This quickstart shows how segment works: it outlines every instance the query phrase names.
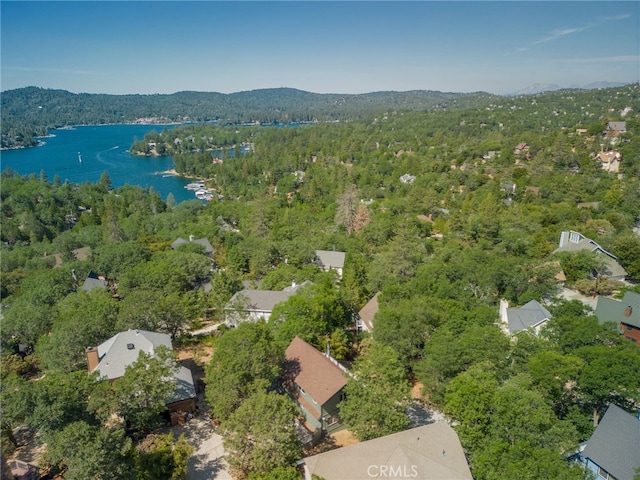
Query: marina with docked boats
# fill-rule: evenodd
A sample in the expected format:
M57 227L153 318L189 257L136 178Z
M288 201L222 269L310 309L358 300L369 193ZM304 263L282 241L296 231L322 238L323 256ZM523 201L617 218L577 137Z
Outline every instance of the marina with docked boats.
M223 196L216 193L210 189L206 188L204 183L200 182L193 182L184 186L185 189L189 190L194 192L196 198L202 200L210 201L216 199L222 200Z

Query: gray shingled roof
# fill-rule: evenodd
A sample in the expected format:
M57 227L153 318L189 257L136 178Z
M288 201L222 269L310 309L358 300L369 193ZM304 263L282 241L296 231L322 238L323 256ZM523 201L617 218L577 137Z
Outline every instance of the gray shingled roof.
M246 309L250 311L272 311L275 305L286 301L295 292L287 291L255 290L243 290L236 293L227 304L225 308L233 308L237 302L246 302Z
M578 232L570 231L564 231L561 235L560 246L552 253L561 252L574 252L584 250L595 252L605 263L605 270L604 274L613 278L624 278L626 275L626 270L617 262L617 257L603 248L595 241L586 237ZM572 234L581 238L576 242L569 239Z
M626 324L640 328L640 294L628 290L621 301L609 298L599 296L595 311L595 315L601 323L612 321L618 324L622 322ZM629 317L625 317L625 311L628 306L632 307Z
M111 337L97 347L99 360L98 366L94 369L100 376L112 380L123 376L127 366L135 362L138 358L140 350L153 355L158 347L162 346L172 349L172 344L170 336L166 334L141 330L127 330ZM192 373L188 368L181 366L180 370L175 374L176 384L176 390L174 395L165 402L169 404L190 398L195 398L196 394Z
M589 459L607 471L619 480L634 480L634 468L640 468L640 420L616 405L611 404L582 452L582 456Z
M607 130L616 130L620 132L626 132L626 122L624 121L612 121L607 123Z
M95 288L106 288L109 284L104 280L99 278L97 274L92 271L90 271L87 276L82 286L81 285L82 290L89 292Z
M196 398L196 392L192 374L188 367L182 366L175 376L176 382L176 390L174 395L168 399L166 403L169 404L190 398Z
M139 330L129 330L124 332L120 332L98 346L98 354L100 361L98 365L94 371L97 371L101 377L105 377L109 379L115 379L123 376L127 366L135 362L138 358L140 350L153 355L157 347L162 345L172 350L172 343L169 335L161 333ZM130 344L134 347L129 348Z
M368 480L372 478L414 478L422 480L471 480L472 476L457 434L447 423L435 423L412 429L319 454L304 459L305 468L309 475L314 474L326 480ZM390 468L394 469L395 474L389 475ZM380 475L383 470L386 475Z
M328 268L344 268L344 260L347 254L344 252L338 252L331 250L316 250L315 253L318 263L321 267Z
M536 300L531 300L531 301L519 308L507 308L507 315L510 333L515 333L535 326L546 319L551 319L551 313Z
M210 242L207 238L202 238L198 239L194 239L190 241L201 245L205 248L205 253L209 254L213 253L213 248ZM189 241L182 238L178 238L170 245L173 250L181 245L189 243Z
M271 312L276 305L286 301L294 294L304 287L313 284L309 281L306 281L301 284L293 284L285 288L281 291L269 290L246 289L236 293L224 307L230 309L237 308L237 303L241 302L242 306L246 302L247 311L266 311Z

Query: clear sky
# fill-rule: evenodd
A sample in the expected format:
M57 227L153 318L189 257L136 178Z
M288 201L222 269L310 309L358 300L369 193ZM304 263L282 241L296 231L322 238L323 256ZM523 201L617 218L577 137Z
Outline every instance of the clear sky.
M485 91L499 94L517 91L534 83L556 84L564 87L582 86L599 81L632 83L640 81L640 3L636 1L569 1L565 2L485 1L406 1L342 1L230 2L210 1L0 1L1 24L1 90L30 86L63 89L78 93L170 93L187 90L229 93L263 88L290 87L318 93L362 93L385 90L402 91L420 89L453 92Z

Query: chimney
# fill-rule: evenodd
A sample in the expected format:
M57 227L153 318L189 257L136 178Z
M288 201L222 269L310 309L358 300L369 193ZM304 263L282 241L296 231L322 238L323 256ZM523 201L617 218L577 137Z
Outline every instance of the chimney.
M192 242L196 239L195 238L193 235L189 235L189 241Z
M627 319L628 318L631 316L632 312L632 306L629 305L625 308L624 315Z
M99 358L98 351L97 347L87 347L85 351L87 360L88 371L91 372L95 370L99 363Z
M330 351L330 341L331 340L327 339L326 344L326 357L330 359L331 358Z

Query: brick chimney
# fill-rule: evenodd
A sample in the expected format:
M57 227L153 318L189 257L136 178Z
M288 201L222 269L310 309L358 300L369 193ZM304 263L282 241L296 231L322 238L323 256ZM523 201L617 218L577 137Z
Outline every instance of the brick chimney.
M85 349L87 360L88 371L91 372L95 370L99 363L99 358L98 351L97 347L88 347Z
M626 307L624 312L624 316L628 318L631 316L632 310L632 305L631 307L630 305Z

